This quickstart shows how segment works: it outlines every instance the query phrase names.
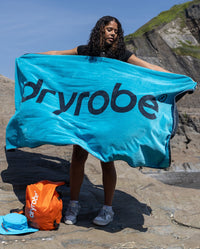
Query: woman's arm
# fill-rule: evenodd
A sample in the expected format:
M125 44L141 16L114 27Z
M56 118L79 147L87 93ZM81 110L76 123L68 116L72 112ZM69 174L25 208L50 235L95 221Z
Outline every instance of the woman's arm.
M136 66L146 67L146 68L158 71L166 72L170 73L172 72L168 71L161 67L156 65L151 64L137 57L133 54L129 57L129 58L127 62L131 64L138 65Z
M37 53L40 54L55 55L77 55L78 54L77 49L77 47L69 50L55 51L51 51Z

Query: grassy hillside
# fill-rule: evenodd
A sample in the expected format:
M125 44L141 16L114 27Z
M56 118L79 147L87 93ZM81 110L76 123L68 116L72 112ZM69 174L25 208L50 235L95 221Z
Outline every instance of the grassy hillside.
M172 50L178 55L185 56L190 56L195 58L200 59L200 46L194 46L185 44L181 44L183 45Z
M140 28L134 33L126 36L125 38L125 42L127 42L131 40L131 38L139 37L143 35L144 33L156 28L157 27L164 24L168 23L178 17L182 18L183 20L183 25L184 23L185 15L184 10L189 7L190 4L199 3L200 3L200 0L195 0L193 1L189 1L185 3L173 6L170 10L162 12L156 17L152 19L147 23Z

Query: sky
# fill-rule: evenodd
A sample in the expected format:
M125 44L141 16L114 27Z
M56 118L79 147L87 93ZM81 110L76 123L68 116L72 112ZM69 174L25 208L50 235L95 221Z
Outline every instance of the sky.
M15 59L26 53L34 53L52 50L62 50L74 48L79 45L87 44L90 33L96 22L101 16L109 15L117 17L121 23L124 31L124 36L134 32L144 24L163 11L170 9L174 5L183 3L189 0L112 0L28 0L0 0L0 74L14 80L15 68Z

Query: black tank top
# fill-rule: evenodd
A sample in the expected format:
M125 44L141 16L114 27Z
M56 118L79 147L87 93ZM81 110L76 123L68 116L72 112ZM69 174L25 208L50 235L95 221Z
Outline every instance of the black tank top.
M78 55L86 55L87 57L88 53L88 46L86 45L80 45L82 46L78 46L77 49ZM125 50L125 52L123 56L121 56L121 58L117 59L125 62L127 62L130 57L133 53L128 50ZM103 52L101 56L104 57L105 55L104 56Z

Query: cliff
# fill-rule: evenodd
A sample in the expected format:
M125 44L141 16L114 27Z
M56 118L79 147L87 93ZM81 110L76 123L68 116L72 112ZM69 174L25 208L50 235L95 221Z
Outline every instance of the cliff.
M199 171L200 167L199 153L200 143L200 90L199 86L200 82L200 75L199 71L200 67L200 0L194 0L178 5L173 6L170 10L162 12L139 29L136 32L125 37L125 41L128 49L136 54L140 58L145 60L151 63L159 65L172 72L189 76L198 83L198 87L193 94L187 94L177 103L179 112L179 124L176 136L171 140L172 154L172 167L170 167L170 171Z
M200 1L195 0L182 4L173 6L170 10L161 13L139 29L136 32L125 37L127 48L135 53L139 57L151 63L159 65L172 72L189 76L196 82L200 83L200 76L199 72L200 64ZM197 89L193 95L188 95L185 97L185 101L181 101L181 107L200 107L199 89Z

